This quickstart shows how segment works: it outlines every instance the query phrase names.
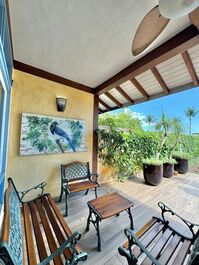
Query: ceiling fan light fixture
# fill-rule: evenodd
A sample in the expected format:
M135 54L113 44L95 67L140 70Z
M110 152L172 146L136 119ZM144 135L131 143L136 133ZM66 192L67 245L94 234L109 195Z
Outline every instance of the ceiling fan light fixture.
M159 0L159 10L161 15L167 18L174 19L179 18L185 15L186 15L195 9L199 6L199 0Z

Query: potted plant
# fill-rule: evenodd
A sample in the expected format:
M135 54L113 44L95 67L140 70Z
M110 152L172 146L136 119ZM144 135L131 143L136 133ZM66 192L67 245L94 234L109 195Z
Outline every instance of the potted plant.
M184 152L176 152L173 154L173 158L175 158L176 162L175 166L174 167L174 168L178 173L183 174L187 173L188 171L188 160L190 157L190 155L188 153Z
M143 171L145 182L148 184L155 185L155 186L160 184L163 178L163 161L159 159L165 142L168 136L168 133L171 127L171 119L167 118L165 114L162 114L160 121L156 124L156 131L157 129L160 135L160 140L157 148L156 157L151 159L145 159L143 162Z
M166 159L163 164L163 176L167 178L169 178L173 176L174 172L174 165L176 164L176 160L171 158L170 159Z
M163 162L160 160L153 158L155 159L147 159L143 160L143 172L144 178L146 183L151 185L156 186L160 184L162 180L163 176Z

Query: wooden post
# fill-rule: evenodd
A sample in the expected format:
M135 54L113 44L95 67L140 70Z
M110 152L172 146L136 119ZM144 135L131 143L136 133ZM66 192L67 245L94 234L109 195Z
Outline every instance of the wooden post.
M93 116L93 137L92 160L92 171L93 173L97 173L98 153L98 137L97 133L98 127L98 121L99 103L99 97L98 95L94 95L94 99Z

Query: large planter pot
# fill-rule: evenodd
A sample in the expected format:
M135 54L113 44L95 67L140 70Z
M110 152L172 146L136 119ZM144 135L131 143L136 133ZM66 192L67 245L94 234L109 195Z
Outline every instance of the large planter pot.
M188 172L188 159L175 158L176 162L178 162L174 165L174 169L177 171L179 172L177 173L184 174Z
M163 176L167 178L169 178L173 176L174 172L174 164L170 163L164 163L163 166Z
M160 184L163 178L163 166L161 165L157 165L143 164L143 170L145 182L148 184L156 186Z

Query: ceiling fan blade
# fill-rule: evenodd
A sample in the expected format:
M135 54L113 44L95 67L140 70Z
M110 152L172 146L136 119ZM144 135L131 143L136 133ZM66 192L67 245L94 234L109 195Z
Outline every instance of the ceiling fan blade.
M199 30L199 8L198 6L195 10L190 13L189 14L189 18L192 24L195 25Z
M133 41L132 48L132 52L134 56L139 54L145 50L160 34L164 29L168 23L169 23L170 19L165 18L160 15L159 8L157 5L155 8L151 9L147 15L144 18L140 24L137 30Z
M173 19L182 17L182 16L186 15L191 12L196 8L199 6L199 0L159 0L159 8L161 15L167 18Z

